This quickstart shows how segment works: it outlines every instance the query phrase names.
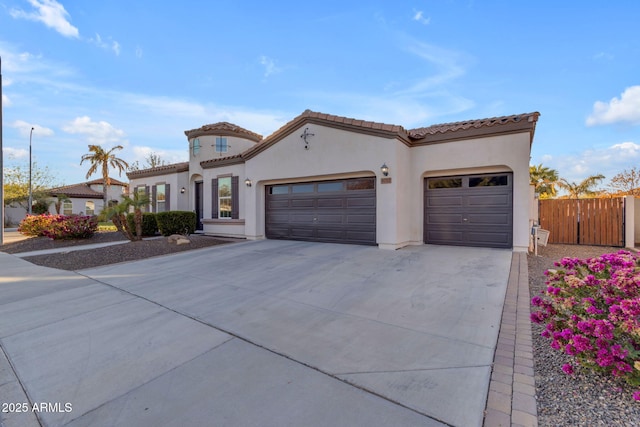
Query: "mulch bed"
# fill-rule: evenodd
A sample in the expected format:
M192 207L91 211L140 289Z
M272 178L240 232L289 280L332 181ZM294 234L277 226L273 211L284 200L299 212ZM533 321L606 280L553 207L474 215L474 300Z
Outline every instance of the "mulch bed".
M11 254L29 252L38 250L68 248L68 251L49 254L24 257L24 259L34 264L54 268L72 271L129 261L144 259L156 256L165 255L229 243L231 240L196 234L189 236L190 243L181 245L170 243L166 237L147 238L141 241L129 242L120 232L100 232L88 239L54 240L42 237L31 238L16 242L10 243L0 246L0 251ZM121 241L125 243L98 248L78 250L81 246L88 244Z
M539 336L545 326L532 323L535 382L539 427L584 426L640 426L640 402L635 402L632 397L633 388L621 380L599 374L580 368L571 376L565 374L561 369L562 365L570 360L569 356L551 348L549 339ZM583 259L616 252L623 248L613 247L554 244L539 248L539 256L529 255L528 260L529 285L531 297L539 294L542 289L546 288L544 271L554 267L554 262L566 257L574 257ZM538 308L531 306L532 311Z

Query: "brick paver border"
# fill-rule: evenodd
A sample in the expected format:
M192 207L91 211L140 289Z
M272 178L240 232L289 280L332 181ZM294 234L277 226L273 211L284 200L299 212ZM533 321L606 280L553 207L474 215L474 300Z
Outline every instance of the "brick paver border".
M514 252L513 254L499 333L490 382L484 420L484 427L537 427L538 423L535 393L533 354L530 315L530 296L529 292L527 254L522 252Z

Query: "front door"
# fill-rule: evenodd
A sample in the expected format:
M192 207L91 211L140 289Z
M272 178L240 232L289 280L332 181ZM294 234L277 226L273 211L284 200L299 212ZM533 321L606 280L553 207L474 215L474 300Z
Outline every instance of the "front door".
M195 208L197 224L196 229L201 231L203 228L202 220L203 216L203 181L196 181L194 190L195 198Z

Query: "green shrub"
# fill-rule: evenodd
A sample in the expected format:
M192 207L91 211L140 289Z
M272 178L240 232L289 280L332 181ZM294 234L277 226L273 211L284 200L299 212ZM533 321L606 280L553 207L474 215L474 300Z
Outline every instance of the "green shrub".
M156 214L147 212L142 214L142 236L154 236L158 231L158 227L156 219ZM134 213L128 213L126 218L130 228L135 236L135 230Z
M159 231L164 236L169 236L173 234L183 234L187 235L195 232L196 224L196 215L194 212L186 211L169 211L167 212L161 212L156 214L156 218Z
M33 214L38 215L44 214L49 212L49 205L50 203L44 200L37 200L32 206L32 210Z

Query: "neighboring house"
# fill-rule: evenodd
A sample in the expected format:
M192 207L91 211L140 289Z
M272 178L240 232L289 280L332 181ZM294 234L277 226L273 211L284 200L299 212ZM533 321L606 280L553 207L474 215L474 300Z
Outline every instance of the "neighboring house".
M63 202L60 207L60 214L69 215L73 214L88 215L98 215L103 209L103 188L102 179L98 179L87 182L58 187L47 190L49 196L48 200L49 204L49 211L52 215L57 213L55 204L58 200L57 195L65 195L67 200ZM128 184L112 178L110 187L107 192L108 200L113 200L120 201L123 194L128 194ZM27 211L22 207L6 207L6 215L9 223L14 224L18 224L27 215Z
M496 247L527 251L529 244L529 157L539 112L533 113L436 125L408 130L400 126L346 118L307 110L266 138L235 125L223 122L185 131L189 145L189 162L127 173L131 190L143 192L151 197L151 210L194 210L199 220L198 226L205 234L256 239L268 238L379 245L383 249L393 249L422 243Z
M48 193L52 198L49 210L52 214L56 214L55 203L58 195L66 195L67 201L62 203L60 209L60 214L69 215L73 214L88 215L97 215L104 209L103 190L103 181L101 178L86 182L49 189ZM120 201L123 194L128 194L128 184L115 179L111 177L111 184L107 190L107 195L108 201Z

